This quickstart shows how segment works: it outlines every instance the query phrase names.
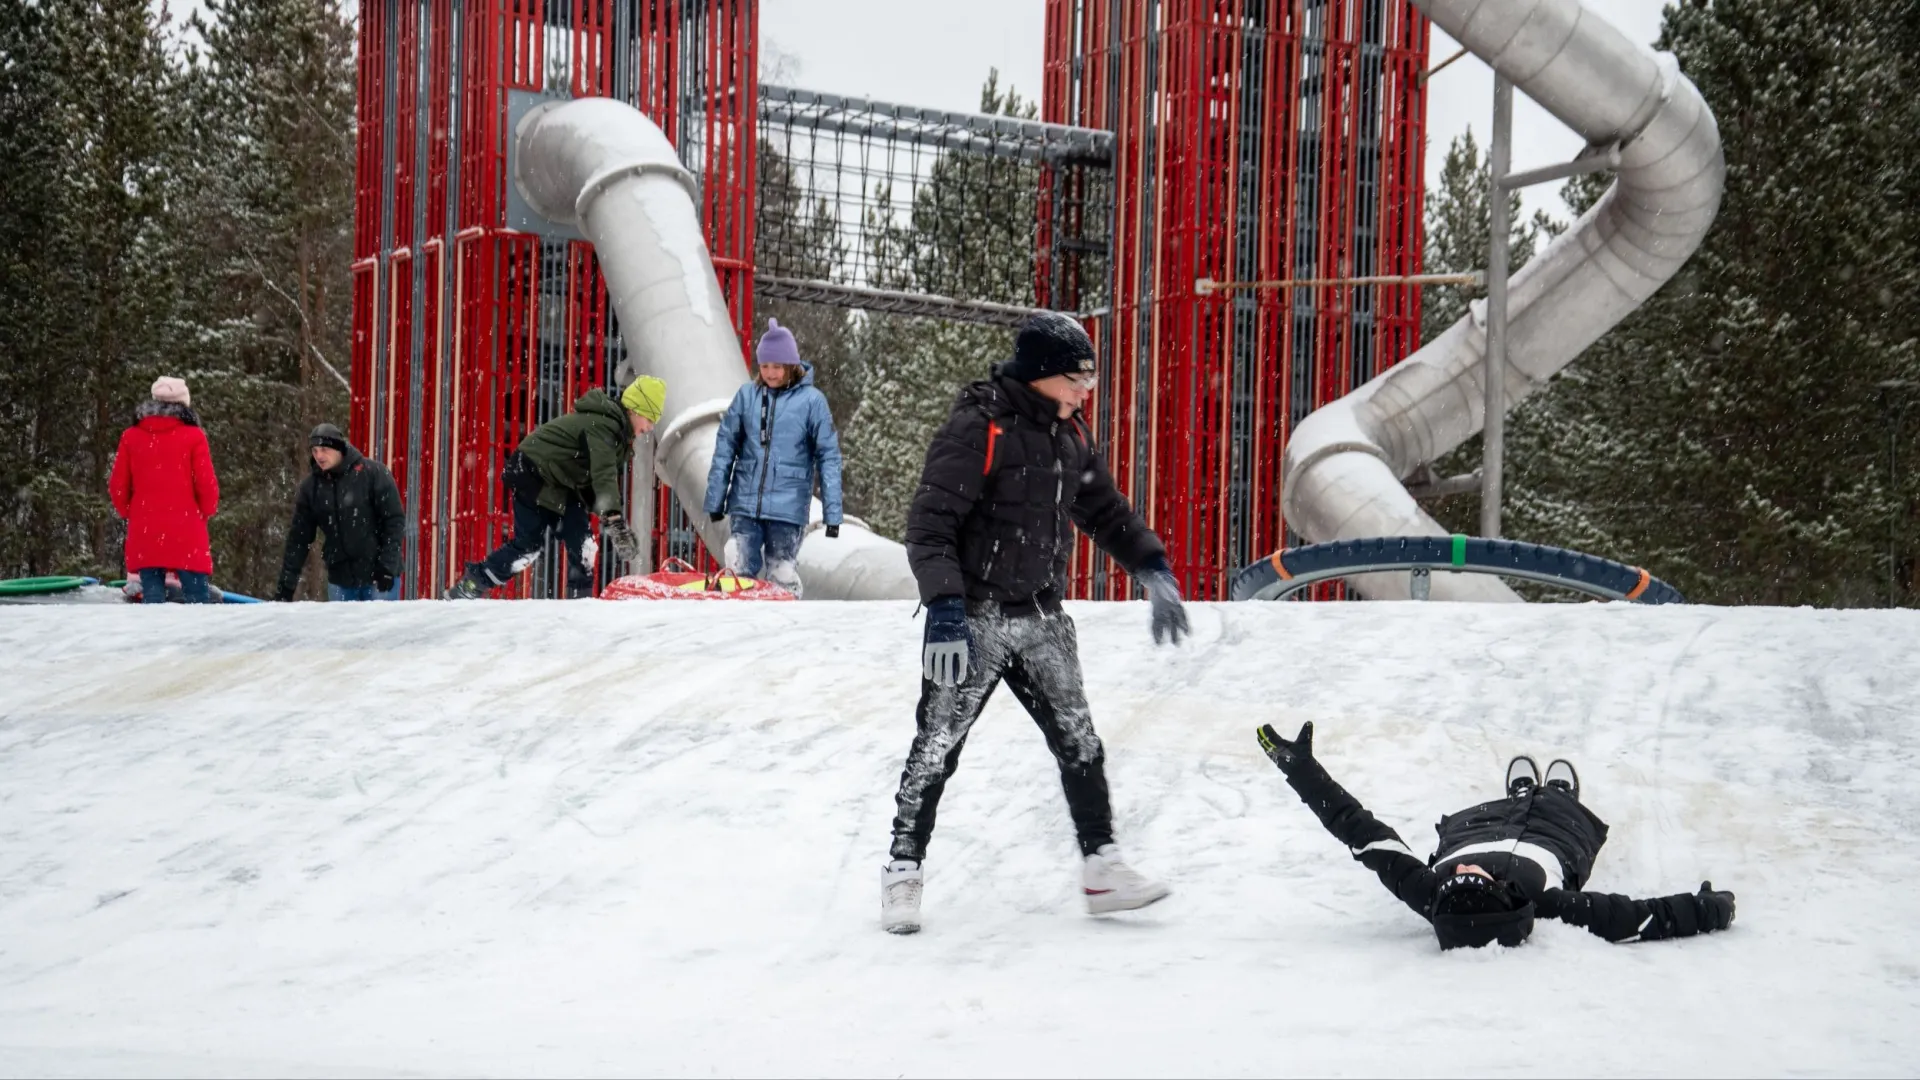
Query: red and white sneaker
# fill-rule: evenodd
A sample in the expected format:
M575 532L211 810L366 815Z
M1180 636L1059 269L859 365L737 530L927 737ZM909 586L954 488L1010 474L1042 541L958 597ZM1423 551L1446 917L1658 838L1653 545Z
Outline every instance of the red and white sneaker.
M1165 898L1171 893L1170 886L1142 875L1124 862L1117 845L1109 844L1101 847L1096 853L1085 857L1083 865L1083 886L1089 913L1095 915L1139 909Z

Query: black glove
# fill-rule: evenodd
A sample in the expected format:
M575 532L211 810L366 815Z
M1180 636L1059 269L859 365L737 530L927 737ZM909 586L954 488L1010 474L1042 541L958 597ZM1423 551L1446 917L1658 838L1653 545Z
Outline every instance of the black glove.
M840 532L840 527L837 523L825 526L825 534L827 538L834 539L838 539Z
M1189 622L1184 610L1180 590L1164 558L1156 558L1152 564L1142 568L1139 578L1152 604L1151 623L1152 634L1156 644L1168 641L1176 645L1191 632Z
M1735 896L1732 891L1714 891L1710 881L1703 881L1699 891L1693 898L1697 907L1700 929L1716 931L1727 929L1735 919Z
M725 520L728 516L727 511L723 510L713 511L708 514L711 523L716 523Z
M1296 767L1312 760L1312 746L1313 724L1309 721L1304 723L1295 739L1290 742L1281 738L1270 724L1262 725L1257 731L1258 740L1263 751L1283 773L1290 773Z
M374 581L376 592L385 593L391 591L395 583L395 578L393 574L382 572L376 574Z
M977 663L977 650L966 618L963 598L950 596L938 598L928 604L923 649L923 675L928 681L941 686L957 686L972 674Z
M622 515L616 512L602 515L603 534L621 559L631 561L639 555L639 543L633 532L626 524Z

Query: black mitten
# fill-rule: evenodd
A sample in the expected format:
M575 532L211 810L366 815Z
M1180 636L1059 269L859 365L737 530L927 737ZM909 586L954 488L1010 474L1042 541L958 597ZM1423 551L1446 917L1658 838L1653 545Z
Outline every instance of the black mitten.
M1702 931L1717 931L1727 929L1734 920L1736 907L1734 892L1713 889L1710 881L1703 881L1700 890L1692 898L1696 905L1699 924Z

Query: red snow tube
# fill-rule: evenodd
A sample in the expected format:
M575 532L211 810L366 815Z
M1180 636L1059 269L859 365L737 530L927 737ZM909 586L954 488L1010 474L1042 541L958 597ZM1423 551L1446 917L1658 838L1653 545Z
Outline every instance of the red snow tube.
M665 569L651 574L625 576L608 583L601 591L600 598L608 600L716 600L793 601L796 597L784 588L770 582L725 571L702 574L680 559L668 559Z

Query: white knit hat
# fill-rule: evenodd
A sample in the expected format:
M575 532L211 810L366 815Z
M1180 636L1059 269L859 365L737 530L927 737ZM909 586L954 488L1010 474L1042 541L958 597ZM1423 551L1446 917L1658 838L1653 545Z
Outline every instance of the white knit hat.
M189 388L184 380L176 377L162 376L152 384L151 397L156 400L191 406Z

